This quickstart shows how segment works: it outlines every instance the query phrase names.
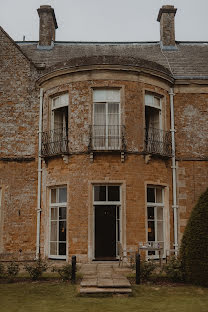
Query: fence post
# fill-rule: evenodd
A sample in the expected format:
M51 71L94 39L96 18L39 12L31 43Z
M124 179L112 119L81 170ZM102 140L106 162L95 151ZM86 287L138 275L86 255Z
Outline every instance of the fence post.
M140 284L140 254L138 253L136 253L136 284Z
M76 256L72 256L72 268L71 279L72 283L75 283L76 279Z

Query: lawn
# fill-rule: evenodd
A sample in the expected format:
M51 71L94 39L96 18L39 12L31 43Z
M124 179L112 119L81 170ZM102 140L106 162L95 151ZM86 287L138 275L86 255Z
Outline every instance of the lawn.
M208 312L208 289L191 286L153 286L147 285L135 286L131 297L122 296L104 297L82 297L78 296L76 287L67 283L59 283L55 282L44 282L0 284L0 312L31 312L35 311L46 312L84 311L97 312L109 312L113 311L120 312L124 311L126 312L135 311L148 312L152 311L157 312Z

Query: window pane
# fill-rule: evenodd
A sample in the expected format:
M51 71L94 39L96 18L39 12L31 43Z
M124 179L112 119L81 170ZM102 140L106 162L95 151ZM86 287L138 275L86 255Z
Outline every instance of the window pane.
M66 243L59 243L59 255L66 255Z
M163 220L163 208L161 207L157 207L157 220Z
M57 243L55 242L51 242L50 245L50 254L53 255L57 255Z
M51 220L57 220L58 210L57 208L51 208Z
M163 202L162 199L162 188L156 188L156 202L158 203L162 203Z
M154 221L148 221L148 241L155 241L155 226Z
M94 201L106 201L106 186L94 186Z
M154 97L154 105L159 108L160 106L160 98L156 97Z
M67 202L67 191L66 187L64 188L59 188L59 203L66 202Z
M163 223L164 222L161 221L157 222L157 241L163 241L164 240L163 237Z
M59 241L66 241L66 221L60 221L59 224Z
M57 241L57 224L59 224L55 221L52 221L51 224L51 233L50 240L53 241Z
M56 199L56 189L51 189L51 203L56 203L57 202Z
M155 200L155 189L153 188L147 188L147 202L153 202L154 204Z
M59 219L62 220L64 219L65 221L66 217L66 208L64 207L60 207L59 210Z
M118 186L108 186L108 201L119 201L120 199L120 187Z
M150 106L154 105L154 97L152 96L153 95L147 94L145 96L145 105L152 105Z
M148 210L148 219L154 219L154 207L149 207L147 208Z

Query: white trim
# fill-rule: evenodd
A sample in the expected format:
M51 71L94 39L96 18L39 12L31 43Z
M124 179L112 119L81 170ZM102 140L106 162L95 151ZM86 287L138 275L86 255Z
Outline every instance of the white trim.
M55 203L51 203L51 191L52 189L56 189L56 196L60 197L59 196L59 191L57 192L60 188L66 188L66 195L68 198L67 193L67 185L60 185L58 186L50 186L49 191L49 231L48 250L48 258L55 259L67 259L68 250L67 249L68 245L67 234L67 227L68 229L67 223L67 219L68 215L67 210L67 202ZM65 208L66 210L66 219L64 219L62 220L66 222L66 241L59 241L58 234L59 236L59 221L62 221L60 220L59 219L59 208ZM66 244L66 255L51 255L50 253L51 249L50 248L50 243L52 242L56 242L56 243L60 242L61 243L62 242ZM54 222L52 221L57 222L57 241L52 241L51 238L51 222ZM57 220L51 220L51 208L57 208L58 212L57 213ZM57 248L57 252L58 254L58 250Z
M145 201L146 213L145 211L146 219L146 240L148 243L148 213L147 208L150 207L163 207L163 242L164 244L163 257L165 257L165 252L170 246L170 229L169 208L169 204L168 206L169 201L168 186L165 184L155 184L151 182L149 183L146 182L145 185L146 192L145 190L146 197ZM162 203L157 203L147 202L147 188L155 188L153 189L161 188L162 190ZM146 252L146 258L149 259L149 258L158 259L160 255L148 255L148 252ZM155 221L156 220L154 217L154 221L156 225L155 229L155 233L156 231L157 225ZM155 242L157 242L156 237L155 238ZM156 197L155 195L155 199L156 201ZM157 241L160 242L162 241Z

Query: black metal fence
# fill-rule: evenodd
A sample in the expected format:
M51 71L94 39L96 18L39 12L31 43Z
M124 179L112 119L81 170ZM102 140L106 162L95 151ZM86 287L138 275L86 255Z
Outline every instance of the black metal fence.
M145 128L145 152L149 154L161 155L162 156L171 157L172 153L171 138L171 132L169 131L165 131L160 129L152 128Z
M90 141L89 148L92 150L97 151L101 150L101 151L105 150L114 151L121 151L125 150L126 146L125 141L125 127L120 125L92 125L90 128Z
M68 133L67 129L63 128L59 129L56 129L45 132L42 132L41 151L41 156L44 156L42 157L57 155L68 154Z

